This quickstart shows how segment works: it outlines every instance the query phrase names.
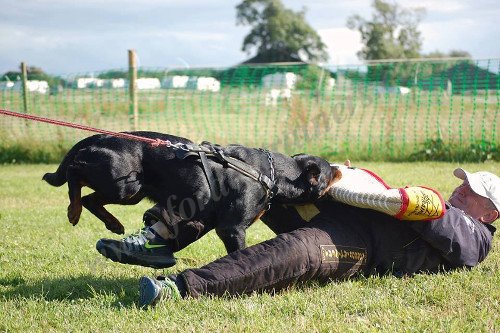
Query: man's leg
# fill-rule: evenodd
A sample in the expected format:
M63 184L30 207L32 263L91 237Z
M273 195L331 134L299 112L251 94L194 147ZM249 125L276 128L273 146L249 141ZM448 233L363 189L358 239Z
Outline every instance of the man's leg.
M170 285L165 288L171 290L173 280L182 297L197 297L201 295L212 295L216 296L248 294L257 291L276 291L307 280L326 281L330 279L342 279L347 278L363 269L366 264L367 254L367 248L358 235L352 233L347 226L340 223L319 222L312 223L310 227L303 228L287 233L280 234L275 238L239 251L234 252L197 269L189 269L171 278ZM145 306L157 302L162 296L162 282L145 277L141 281L140 305ZM148 290L157 290L153 295Z
M126 264L132 264L158 268L166 268L175 265L176 261L173 254L196 241L212 229L199 221L181 221L169 215L165 208L157 204L145 212L143 216L145 228L138 233L119 240L102 238L97 242L96 249L104 256L114 261ZM275 233L285 233L308 225L293 208L279 205L273 205L270 210L260 219Z
M211 228L206 228L204 224L200 221L193 220L189 221L178 220L172 221L167 212L161 205L158 204L144 212L143 219L145 226L151 226L155 231L159 235L164 239L165 239L170 249L174 252L180 251L181 250L194 242L211 230Z
M131 235L120 240L103 238L96 243L96 247L97 251L107 258L120 263L136 265L157 268L165 268L170 267L176 264L176 260L173 253L178 251L197 240L210 230L198 221L170 221L166 212L160 205L155 205L144 213L143 219L145 227L137 233Z

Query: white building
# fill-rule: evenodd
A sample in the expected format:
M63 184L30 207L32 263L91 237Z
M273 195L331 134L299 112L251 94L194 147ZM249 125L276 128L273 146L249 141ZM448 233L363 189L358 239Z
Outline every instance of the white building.
M10 81L4 81L0 82L0 91L4 91L11 90L14 86L14 82Z
M73 83L73 87L78 89L93 88L98 88L103 87L104 83L103 79L94 78L90 77L84 77L80 78L77 78Z
M163 79L162 84L162 88L173 89L186 88L189 78L189 76L181 75L176 75L172 76L169 76Z
M33 80L29 80L27 81L26 82L26 87L28 92L32 92L36 93L45 94L49 91L49 86L47 81ZM23 85L22 81L18 81L14 82L8 82L6 86L7 87L9 87L6 89L10 89L14 91L22 91L22 85Z
M292 95L291 89L285 88L277 89L279 88L273 88L266 92L265 97L265 105L270 105L275 106L277 105L279 100L283 100L287 102L291 101Z
M297 74L290 72L284 73L277 73L266 75L262 78L262 84L263 88L277 88L290 89L294 89L297 81Z
M329 77L327 80L326 85L326 89L329 91L333 90L335 88L336 82L335 78Z
M262 87L266 90L265 97L265 105L271 105L276 106L279 100L285 100L286 102L290 102L292 97L292 91L295 87L297 80L297 74L290 72L284 73L277 73L266 75L262 78Z
M125 88L127 82L125 79L121 78L117 79L110 79L104 80L104 84L103 86L107 88L117 89L121 88Z
M186 88L191 89L193 89L201 91L209 91L216 92L220 91L220 81L212 77L189 77L189 80L187 81Z
M410 93L411 89L407 87L402 86L388 87L382 86L378 86L374 89L377 94L381 94L400 95L406 95Z
M136 81L136 89L141 90L146 90L157 89L161 88L161 83L159 79L157 78L138 78Z

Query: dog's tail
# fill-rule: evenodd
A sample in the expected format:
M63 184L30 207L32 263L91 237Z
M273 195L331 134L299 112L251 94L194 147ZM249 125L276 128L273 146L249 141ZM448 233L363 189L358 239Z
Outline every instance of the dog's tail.
M66 181L65 174L63 178L63 172L59 172L61 168L60 166L57 171L54 173L47 173L41 178L44 180L48 183L53 186L62 186Z
M79 142L73 146L63 159L56 172L52 173L47 173L41 178L49 184L53 186L59 187L66 183L67 179L66 174L68 166L73 162L76 155L80 150L87 147L95 142L104 135L99 134L84 139Z

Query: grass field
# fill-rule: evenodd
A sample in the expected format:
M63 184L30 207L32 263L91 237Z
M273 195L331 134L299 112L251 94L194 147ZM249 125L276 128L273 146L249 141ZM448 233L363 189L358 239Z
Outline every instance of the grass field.
M138 278L142 275L152 275L164 273L160 270L117 264L103 258L93 247L100 237L117 237L106 230L101 222L84 209L80 223L74 228L66 220L67 187L53 188L40 180L43 173L55 170L56 165L2 165L0 169L0 224L2 232L0 247L0 331L15 332L149 332L157 331L256 332L500 332L500 252L497 234L492 252L482 264L471 271L462 270L434 275L422 275L401 279L392 277L372 278L318 285L314 283L293 287L276 295L258 294L242 297L217 299L205 297L164 303L154 309L146 311L137 308ZM362 163L366 167L380 174L390 185L431 185L440 189L446 198L459 182L450 175L457 165L449 163ZM200 241L177 254L179 264L165 272L174 272L206 263L224 254L223 245L211 232ZM134 207L113 206L109 209L123 222L129 233L141 227L142 212L150 206L146 201ZM252 244L272 237L272 233L261 223L256 223L248 231L248 241ZM481 164L466 164L461 166L473 171L486 170L500 173L500 162Z

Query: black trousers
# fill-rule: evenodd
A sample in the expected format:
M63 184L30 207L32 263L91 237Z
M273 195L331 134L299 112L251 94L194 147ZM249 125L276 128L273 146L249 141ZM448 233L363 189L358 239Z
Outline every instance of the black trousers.
M282 233L274 238L239 251L234 252L210 263L200 268L185 270L177 276L177 280L184 288L186 296L197 297L201 295L212 295L216 296L248 294L257 291L277 291L303 281L314 280L322 282L332 280L345 279L359 272L363 271L369 258L369 249L359 236L351 229L347 223L339 223L314 220L306 226L292 231Z

